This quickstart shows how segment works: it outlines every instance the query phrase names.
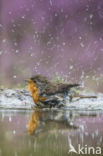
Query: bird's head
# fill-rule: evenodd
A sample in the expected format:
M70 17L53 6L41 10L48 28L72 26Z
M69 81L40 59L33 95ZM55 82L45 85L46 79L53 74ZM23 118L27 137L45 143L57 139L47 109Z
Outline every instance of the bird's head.
M29 86L29 88L30 92L34 92L36 89L36 88L40 89L45 86L46 83L48 83L48 81L46 77L39 75L35 75L37 76L33 76L27 80L24 81L28 82Z
M48 82L47 78L45 76L39 75L35 75L37 76L32 76L28 81L30 84L32 82L38 84L36 85L40 85Z

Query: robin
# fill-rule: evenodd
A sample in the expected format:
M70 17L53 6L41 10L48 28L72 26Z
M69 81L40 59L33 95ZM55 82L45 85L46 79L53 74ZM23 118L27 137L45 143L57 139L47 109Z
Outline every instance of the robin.
M56 82L54 83L50 81L48 81L46 77L39 75L37 75L32 77L27 80L25 81L27 81L29 86L29 90L31 94L35 104L40 107L50 107L48 108L55 107L60 107L64 105L65 105L66 101L66 99L65 99L68 95L70 92L71 88L76 87L80 86L78 85L80 84L76 84L60 83L56 83Z

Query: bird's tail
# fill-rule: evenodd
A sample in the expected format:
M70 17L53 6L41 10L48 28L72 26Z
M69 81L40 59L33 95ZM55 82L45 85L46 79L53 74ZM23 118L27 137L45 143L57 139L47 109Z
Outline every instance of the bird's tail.
M71 103L73 98L78 98L74 101L79 101L77 100L88 98L86 99L90 98L94 98L93 99L98 97L96 96L91 96L79 95L71 95L70 97L69 95Z
M79 84L69 84L68 87L69 88L77 87L81 85Z
M72 97L82 98L80 99L87 98L97 98L97 96L92 96L94 95L89 96L91 95L85 96L87 95L75 95Z

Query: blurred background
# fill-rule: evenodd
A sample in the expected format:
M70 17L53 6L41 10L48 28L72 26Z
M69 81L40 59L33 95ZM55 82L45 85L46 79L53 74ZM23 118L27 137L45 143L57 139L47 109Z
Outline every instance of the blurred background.
M22 84L24 79L36 74L42 74L46 76L50 79L52 79L57 75L65 78L72 82L78 82L84 84L85 87L91 90L102 92L103 90L102 84L103 80L103 0L9 0L11 1L4 0L0 0L0 87L18 87Z

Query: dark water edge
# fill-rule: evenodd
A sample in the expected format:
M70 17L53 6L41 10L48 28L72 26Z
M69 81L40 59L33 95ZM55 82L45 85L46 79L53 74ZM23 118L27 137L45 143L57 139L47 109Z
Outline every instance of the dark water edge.
M103 112L101 111L93 111L61 110L37 110L33 111L29 110L10 110L0 109L0 156L54 156L85 155L103 155L103 150L102 153L101 154L97 154L97 147L99 147L103 149ZM78 146L83 147L82 153L79 154L75 153L69 153L69 151L73 145L74 149L78 152ZM90 154L88 154L89 147L94 147L93 152L92 150Z

